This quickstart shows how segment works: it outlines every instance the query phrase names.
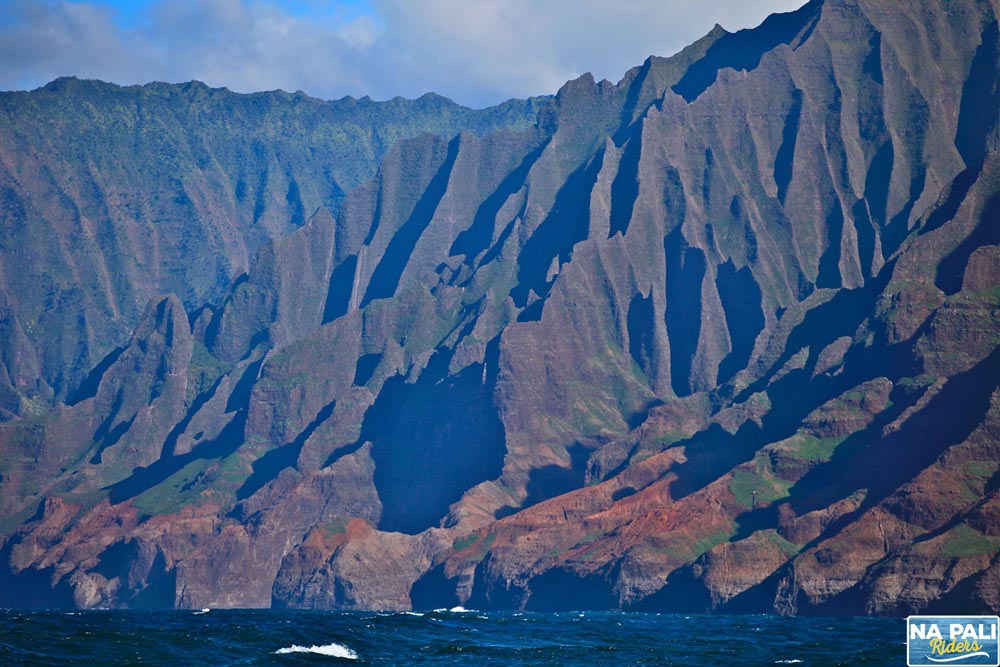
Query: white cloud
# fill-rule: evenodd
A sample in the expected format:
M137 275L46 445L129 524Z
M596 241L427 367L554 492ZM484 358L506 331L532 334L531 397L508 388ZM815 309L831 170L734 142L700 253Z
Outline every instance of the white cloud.
M329 98L369 94L379 100L397 95L413 97L432 90L477 107L510 98L554 92L562 83L588 70L599 78L615 80L650 54L670 55L709 31L717 21L731 31L756 25L773 11L791 11L805 0L771 0L755 3L735 0L453 0L372 0L372 14L334 3L321 12L291 12L265 0L157 0L142 20L126 28L115 23L112 10L95 2L0 0L0 89L34 87L63 74L130 84L153 80L182 81L195 79L241 91L281 88Z
M387 40L421 56L417 65L404 69L407 78L396 85L424 88L435 82L440 89L473 90L484 96L522 96L554 91L563 82L589 70L597 77L617 81L628 68L639 64L649 55L671 55L706 33L718 22L732 30L759 24L770 11L789 11L803 3L799 0L774 0L750 4L742 0L719 0L712 2L689 0L546 0L485 0L473 3L462 0L430 0L418 3L401 0L382 0L376 5L387 20Z

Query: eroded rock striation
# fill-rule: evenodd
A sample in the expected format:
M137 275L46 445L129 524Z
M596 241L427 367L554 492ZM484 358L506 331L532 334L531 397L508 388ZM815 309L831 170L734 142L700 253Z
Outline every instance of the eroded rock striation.
M230 607L579 609L876 614L985 611L1000 608L1000 183L997 8L987 1L814 0L793 13L772 16L756 29L730 33L719 27L672 58L651 57L615 84L584 75L541 102L534 126L413 136L388 146L373 177L331 202L316 196L317 213L269 236L225 293L202 304L169 295L152 297L127 340L89 368L72 399L0 425L0 606ZM10 340L31 340L14 318ZM310 174L326 169L321 155L312 157ZM4 297L14 305L22 293L9 284ZM273 210L279 228L289 211Z
M431 93L413 101L398 98L384 102L347 98L330 102L278 91L241 95L195 82L124 87L70 77L59 79L33 92L0 92L0 402L0 420L38 414L61 402L74 402L87 373L112 351L126 344L149 298L174 292L189 311L220 300L263 242L285 236L302 226L319 206L336 212L347 192L372 177L384 153L398 141L427 131L449 136L461 130L481 135L497 129L531 127L544 98L515 100L484 110L471 110Z

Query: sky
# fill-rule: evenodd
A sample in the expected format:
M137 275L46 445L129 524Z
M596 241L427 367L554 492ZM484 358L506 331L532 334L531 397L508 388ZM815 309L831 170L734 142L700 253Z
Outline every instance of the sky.
M509 98L553 93L566 81L585 73L615 81L650 55L669 56L710 31L716 23L731 31L758 25L770 13L792 11L806 0L447 0L0 0L0 90L28 90L61 76L101 79L125 85L153 81L184 82L194 79L240 92L281 89L328 99L368 95L381 101L398 95L413 98L431 90L474 108L495 104Z

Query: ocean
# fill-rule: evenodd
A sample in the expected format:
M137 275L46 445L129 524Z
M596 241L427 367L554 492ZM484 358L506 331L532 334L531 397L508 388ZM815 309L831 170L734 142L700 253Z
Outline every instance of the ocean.
M529 613L484 613L459 609L421 613L339 612L261 610L27 612L0 609L0 666L123 666L352 665L501 666L745 666L786 665L814 666L905 665L905 620L878 618L793 618L767 615L747 616L656 614L601 612Z

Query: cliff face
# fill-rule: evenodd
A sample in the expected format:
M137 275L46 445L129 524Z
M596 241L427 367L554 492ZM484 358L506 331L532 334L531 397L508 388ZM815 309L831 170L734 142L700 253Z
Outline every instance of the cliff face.
M826 614L988 610L1000 607L1000 351L1000 164L997 131L997 16L993 4L825 0L734 34L717 29L672 58L651 58L616 85L587 76L568 83L540 111L533 129L418 136L388 148L375 176L279 238L266 242L220 300L188 310L172 295L151 300L129 340L93 366L69 404L1 425L0 605L153 606L436 607L765 611Z
M0 93L0 308L4 323L0 330L0 420L39 414L57 402L73 401L87 372L112 351L126 343L148 300L161 293L175 293L189 311L222 298L234 277L246 271L250 257L265 241L291 234L320 206L336 212L347 192L370 178L387 149L399 140L427 132L449 135L462 130L482 134L496 129L531 126L543 99L515 101L475 112L431 93L411 102L400 98L380 103L349 98L328 102L280 91L243 95L193 82L184 85L152 84L128 87L64 77L32 92Z

